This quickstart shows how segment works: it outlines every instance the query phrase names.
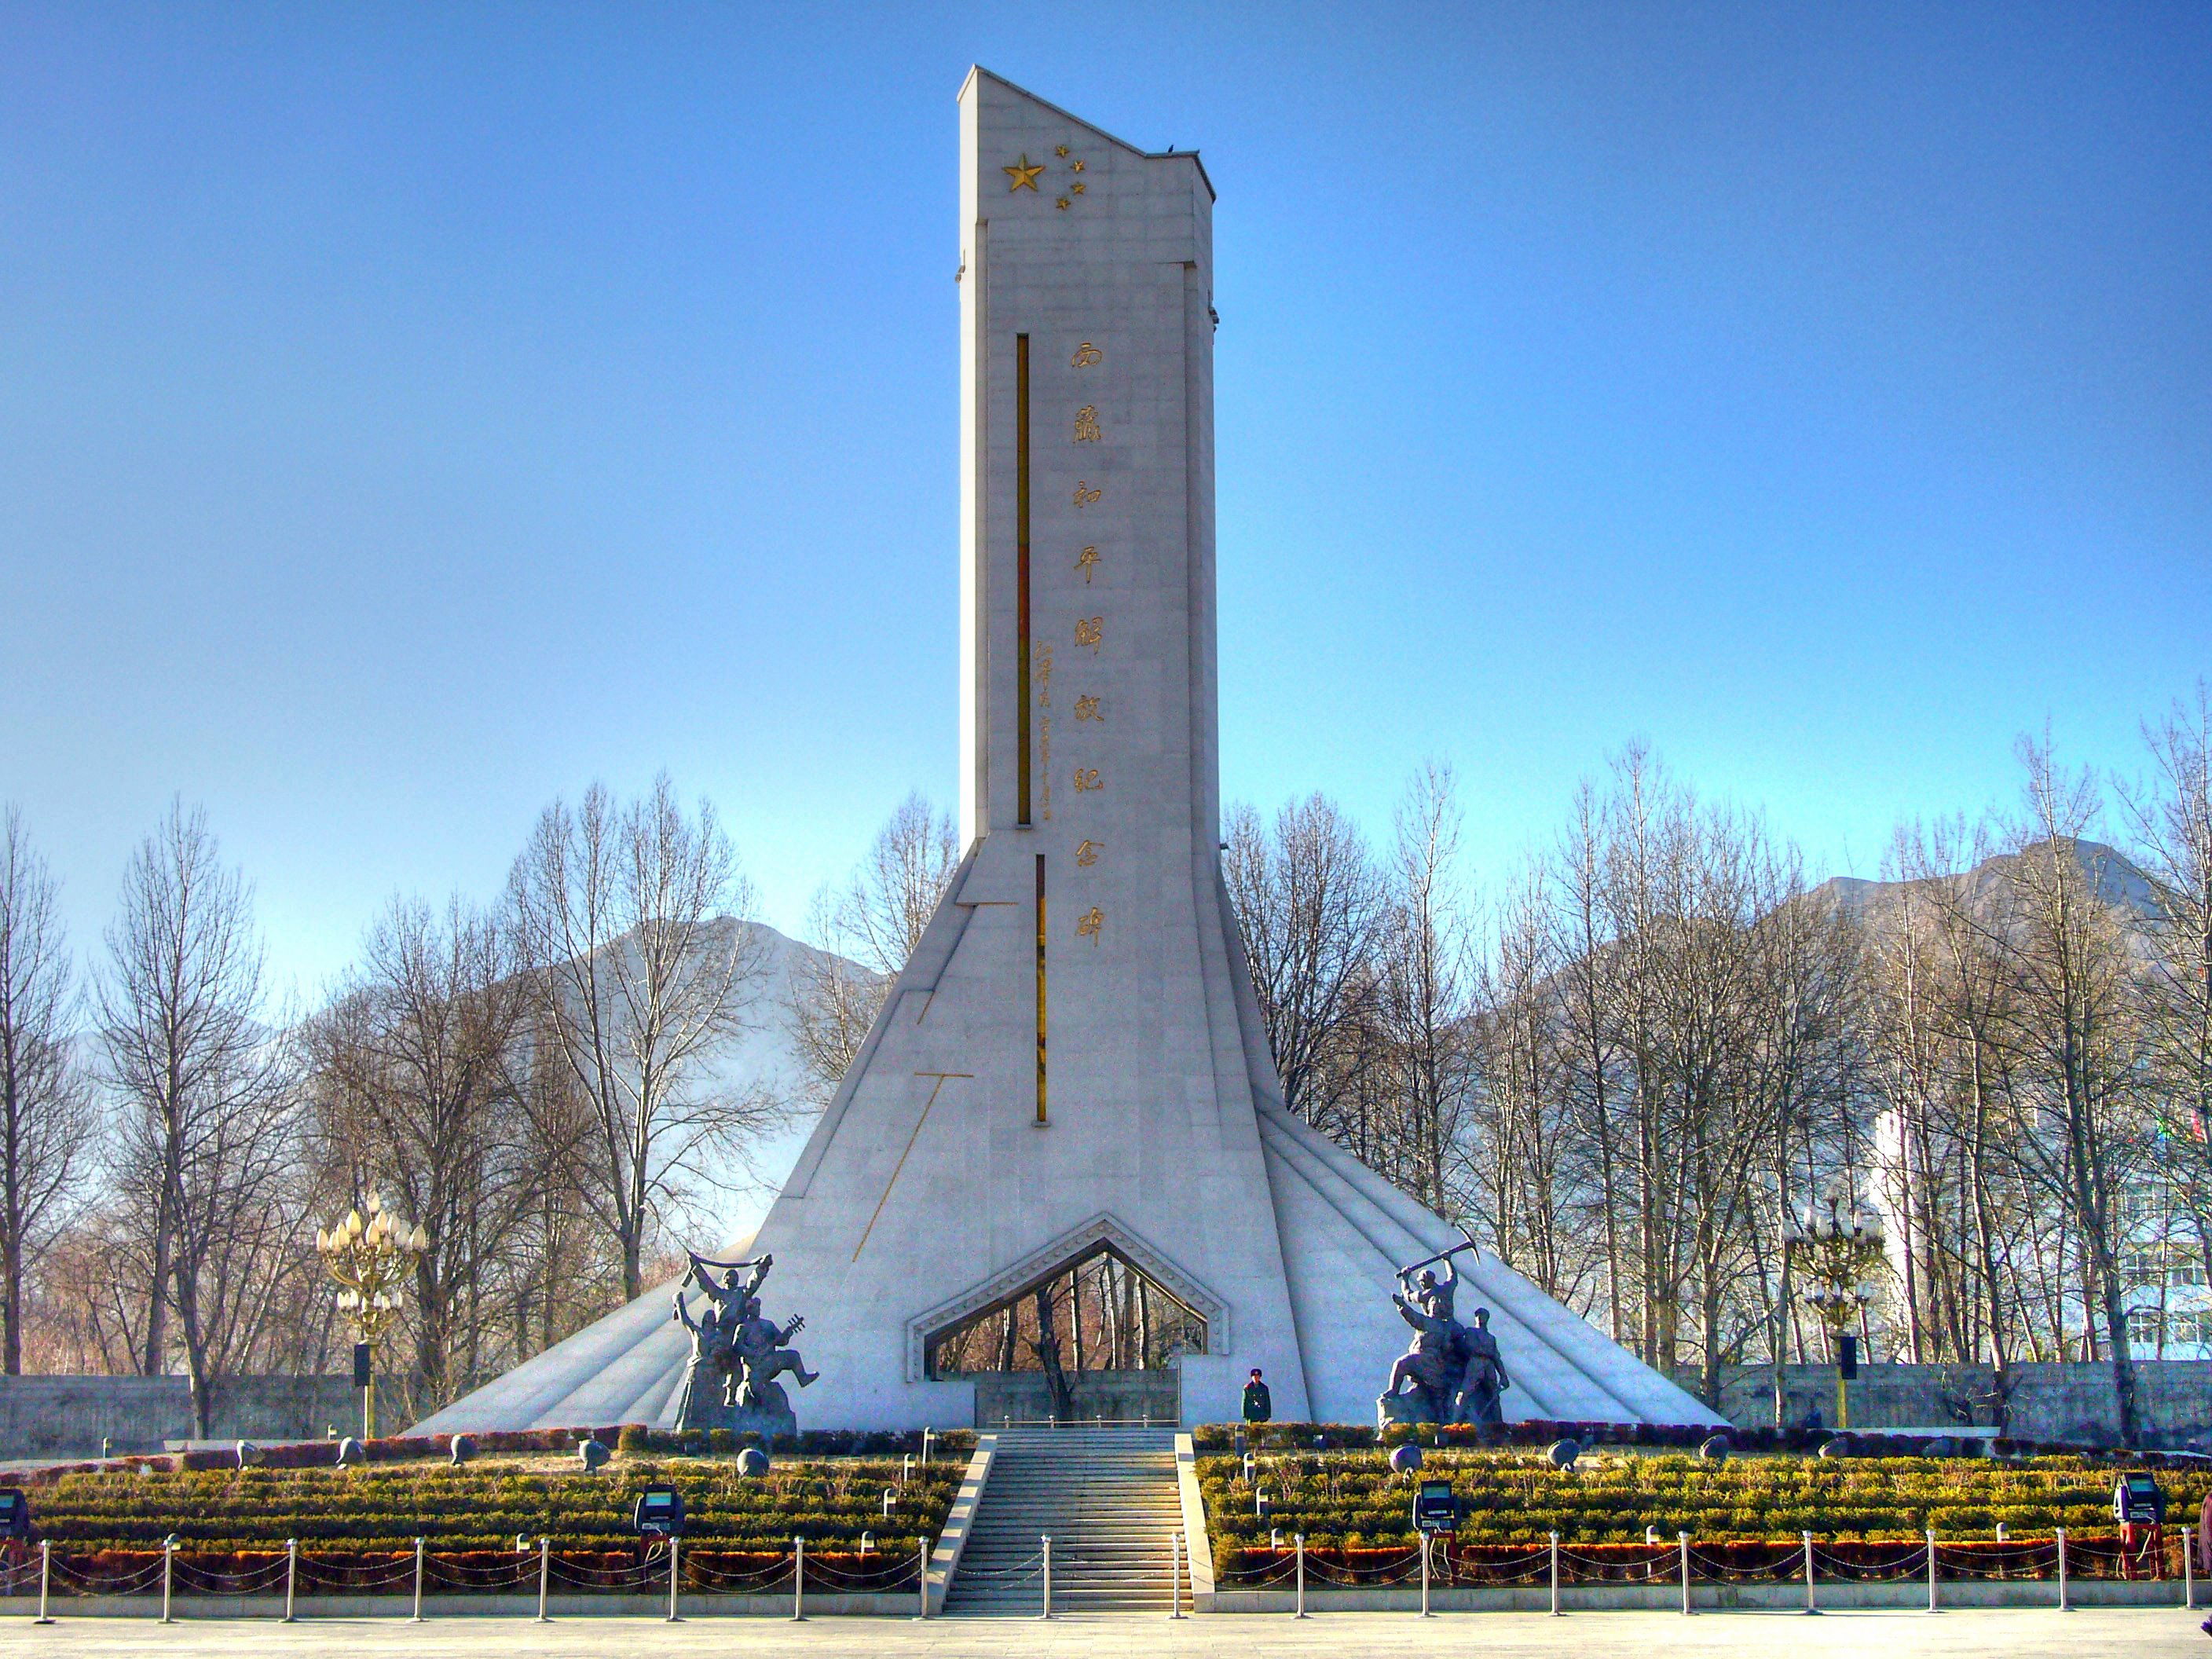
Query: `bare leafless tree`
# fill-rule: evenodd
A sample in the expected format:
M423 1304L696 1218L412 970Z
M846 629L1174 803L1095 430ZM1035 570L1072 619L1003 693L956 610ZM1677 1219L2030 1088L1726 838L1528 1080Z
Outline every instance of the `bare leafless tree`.
M1376 1021L1388 1042L1396 1095L1404 1112L1403 1164L1395 1173L1438 1212L1455 1209L1449 1190L1455 1170L1458 1121L1468 1097L1472 1060L1472 916L1461 864L1462 818L1450 768L1432 761L1417 772L1397 810L1387 901L1380 928L1376 984Z
M256 1340L274 1305L273 1284L297 1268L299 1216L286 1188L297 1164L292 1099L262 1013L262 954L243 878L223 866L203 811L176 805L130 861L117 919L107 933L111 966L98 991L100 1036L121 1113L113 1176L151 1258L139 1370L151 1376L167 1369L174 1312L200 1433L207 1432L213 1384Z
M425 1234L405 1314L415 1351L407 1403L419 1416L481 1380L477 1366L497 1264L538 1182L551 1178L523 1107L516 1066L530 1009L530 982L518 969L501 921L453 899L438 914L418 900L395 899L367 933L362 962L327 1009L306 1027L316 1135L324 1157L356 1197L380 1188Z
M1996 944L1991 900L1969 872L1987 867L1994 850L1985 834L1959 820L1900 828L1889 859L1893 895L1870 924L1864 979L1869 997L1861 1016L1870 1076L1888 1109L1877 1158L1881 1186L1900 1228L1899 1303L1903 1352L1918 1361L1987 1359L2002 1376L2021 1331L2019 1265L2033 1218L2015 1200L2018 1145L2036 1126L2020 1121L2014 1081L2017 1013L2009 951Z
M915 792L901 804L873 839L867 855L841 890L818 892L812 904L808 933L816 947L794 963L787 1018L817 1104L826 1103L859 1054L893 981L911 957L960 862L954 823Z
M71 1207L83 1199L79 1186L94 1123L85 1080L71 1054L70 1025L74 1003L72 966L57 906L58 888L45 862L31 847L16 808L0 813L0 1370L11 1376L21 1371L27 1282Z
M1602 1268L1602 1257L1576 1244L1577 1230L1593 1212L1577 1179L1576 1095L1571 1085L1573 1041L1562 1006L1558 896L1551 872L1539 860L1521 869L1505 892L1490 957L1480 964L1474 1060L1475 1091L1468 1127L1470 1202L1497 1255L1553 1295L1581 1301L1587 1280Z
M2137 861L2149 878L2148 1012L2160 1093L2174 1107L2172 1143L2183 1172L2183 1194L2209 1277L2212 1277L2212 687L2200 681L2191 705L2179 704L2143 733L2154 770L2149 784L2120 791L2133 834Z
M2087 839L2100 809L2100 790L2090 774L2065 775L2046 740L2021 740L2020 756L2026 780L2024 809L2010 825L2008 881L1990 942L2007 953L2018 998L2021 1063L2040 1131L2020 1142L2047 1189L2063 1208L2081 1256L2083 1315L2103 1326L2123 1440L2138 1444L2141 1424L2119 1255L2125 1222L2121 1212L2121 1188L2149 1144L2142 1089L2146 1071L2132 953L2106 890L2113 872L2110 850Z
M715 1088L704 1062L755 1021L763 948L748 922L753 895L709 804L687 817L664 774L646 797L624 808L597 784L574 811L557 800L542 816L509 884L521 958L537 994L538 1025L590 1108L584 1203L620 1249L624 1298L642 1293L644 1264L659 1221L702 1191L728 1185L722 1168L781 1116L783 1103L761 1094Z
M1281 807L1270 830L1250 806L1236 805L1228 815L1224 872L1241 925L1245 952L1289 1110L1334 1129L1355 1083L1345 1056L1350 1035L1373 989L1374 947L1384 910L1382 878L1361 833L1332 801L1317 793Z

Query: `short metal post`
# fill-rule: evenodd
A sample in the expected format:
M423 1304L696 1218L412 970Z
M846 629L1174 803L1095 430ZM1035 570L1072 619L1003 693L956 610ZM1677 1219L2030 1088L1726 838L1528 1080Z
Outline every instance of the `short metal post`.
M2182 1552L2185 1582L2185 1606L2193 1611L2197 1605L2193 1569L2195 1544L2195 1528L2185 1528L2182 1533L2183 1547Z
M804 1581L805 1564L804 1535L794 1537L794 1610L792 1617L794 1621L804 1621Z
M1182 1619L1182 1591L1184 1557L1183 1533L1177 1529L1170 1534L1171 1595L1170 1620Z
M681 1571L680 1566L680 1537L672 1534L668 1540L670 1554L669 1602L665 1622L681 1622L678 1608L678 1601Z
M284 1613L283 1622L295 1622L295 1602L298 1556L298 1540L295 1538L287 1540L287 1571Z
M2069 1595L2066 1533L2063 1527L2056 1529L2057 1574L2058 1609L2062 1611L2070 1610Z
M1305 1610L1305 1539L1301 1532L1295 1535L1297 1602L1295 1617L1303 1620L1308 1616Z
M1690 1554L1688 1536L1686 1531L1678 1534L1681 1604L1681 1612L1686 1617L1692 1613L1692 1603Z
M929 1544L925 1540L918 1546L918 1569L919 1619L927 1620L930 1616L927 1575Z
M164 1540L161 1624L173 1623L171 1614L173 1558L175 1548L175 1539L173 1535Z
M1042 1535L1042 1618L1049 1621L1052 1616L1052 1540L1049 1535Z
M425 1546L425 1540L419 1535L416 1541L412 1616L409 1622L422 1623L422 1606Z
M550 1578L550 1536L543 1536L540 1541L540 1571L539 1574L538 1622L550 1622L547 1608Z
M1815 1583L1812 1536L1808 1530L1802 1534L1802 1542L1805 1589L1805 1613L1817 1613Z
M1425 1532L1420 1534L1420 1616L1425 1619L1432 1616L1431 1609L1431 1548L1432 1534Z
M1939 1611L1937 1582L1937 1561L1936 1535L1932 1528L1926 1529L1928 1611L1933 1613Z
M1560 1616L1560 1572L1559 1533L1555 1530L1549 1533L1550 1613L1552 1616Z
M40 1585L39 1613L33 1623L48 1626L53 1622L48 1612L51 1540L40 1540Z

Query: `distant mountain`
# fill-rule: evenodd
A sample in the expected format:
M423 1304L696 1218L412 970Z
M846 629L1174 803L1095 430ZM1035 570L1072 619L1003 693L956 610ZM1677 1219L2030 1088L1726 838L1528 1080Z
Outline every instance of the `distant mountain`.
M793 1167L819 1114L804 1103L810 1098L808 1077L791 1032L791 1008L804 988L805 965L839 959L763 923L723 918L712 924L715 945L721 945L735 929L744 928L760 953L760 972L748 992L745 1032L714 1056L704 1074L717 1087L736 1092L759 1089L794 1106L787 1124L754 1150L744 1187L718 1206L719 1237L686 1242L702 1250L719 1248L753 1231ZM856 964L846 963L846 970L865 980L875 976Z
M1924 883L1870 880L1847 877L1832 878L1813 890L1813 898L1831 900L1844 912L1868 923L1882 923L1896 912L1914 887L1939 884L1954 892L1963 892L1973 913L1987 920L2010 884L2022 854L2007 853L1993 855L1966 872L1929 878ZM2133 928L2142 928L2157 917L2157 889L2152 879L2117 848L2094 841L2076 840L2068 843L2076 862L2094 884L2098 896ZM2031 852L2049 844L2037 843Z

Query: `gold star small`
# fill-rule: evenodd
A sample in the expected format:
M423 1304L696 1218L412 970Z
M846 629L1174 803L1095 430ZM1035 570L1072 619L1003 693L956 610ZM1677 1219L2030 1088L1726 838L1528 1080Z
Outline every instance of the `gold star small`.
M1086 192L1087 185L1085 182L1078 181L1072 185L1071 188L1073 194L1079 196Z
M1056 146L1055 152L1056 157L1066 158L1069 153L1069 149L1066 144Z
M1079 159L1071 162L1071 170L1077 173L1085 172L1085 165L1084 161ZM1065 155L1064 149L1060 153Z
M1042 164L1030 164L1024 152L1018 164L1006 167L1001 169L1010 179L1009 192L1026 188L1034 191L1038 189L1036 180L1044 169Z
M1056 198L1055 207L1060 210L1067 210L1071 205L1069 198L1066 197Z

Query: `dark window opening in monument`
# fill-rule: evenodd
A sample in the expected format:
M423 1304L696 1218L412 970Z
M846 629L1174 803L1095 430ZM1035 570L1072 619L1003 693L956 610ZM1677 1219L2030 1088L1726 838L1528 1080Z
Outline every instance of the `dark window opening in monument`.
M1206 1321L1103 1243L927 1341L927 1375L933 1379L990 1372L1165 1370L1178 1354L1206 1352Z

